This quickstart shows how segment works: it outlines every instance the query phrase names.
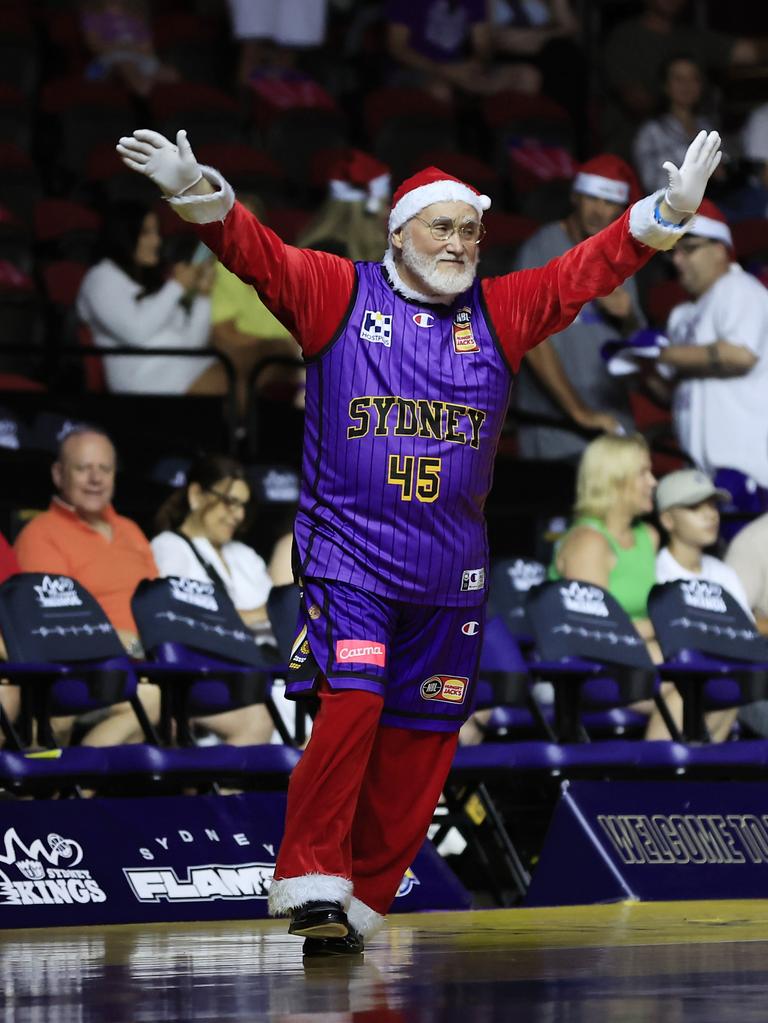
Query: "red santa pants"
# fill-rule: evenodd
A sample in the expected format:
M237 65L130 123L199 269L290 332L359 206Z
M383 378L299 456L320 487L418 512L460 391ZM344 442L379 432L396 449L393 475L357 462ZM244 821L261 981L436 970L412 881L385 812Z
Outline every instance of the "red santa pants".
M352 879L354 896L379 914L387 914L406 869L410 866L425 837L453 758L459 734L411 730L378 725L383 703L381 697L366 691L332 690L324 679L317 690L321 704L307 748L293 773L289 784L286 827L275 870L275 879L321 874Z

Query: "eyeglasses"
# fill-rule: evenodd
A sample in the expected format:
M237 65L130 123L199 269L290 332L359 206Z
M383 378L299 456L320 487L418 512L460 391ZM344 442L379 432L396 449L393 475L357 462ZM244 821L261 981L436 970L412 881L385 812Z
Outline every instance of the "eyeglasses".
M709 240L703 239L699 241L683 240L677 243L672 252L680 253L686 256L690 255L701 249L715 244L715 240Z
M212 488L207 488L207 492L216 497L228 510L237 511L247 511L249 501L244 501L240 499L220 492Z
M479 244L486 234L485 226L480 221L468 220L458 222L446 217L440 217L429 222L417 216L412 219L417 220L428 228L433 238L437 241L448 241L456 232L461 241Z

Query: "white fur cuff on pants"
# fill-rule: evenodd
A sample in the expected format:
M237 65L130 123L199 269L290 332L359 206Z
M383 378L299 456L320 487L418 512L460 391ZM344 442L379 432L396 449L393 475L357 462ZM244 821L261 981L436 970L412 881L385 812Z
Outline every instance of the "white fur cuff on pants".
M351 926L366 940L372 937L383 927L386 918L372 909L356 897L352 897L347 913L348 920Z
M270 916L285 916L309 901L338 902L346 911L352 894L352 880L337 876L318 874L309 874L297 877L273 880L269 889L268 904Z

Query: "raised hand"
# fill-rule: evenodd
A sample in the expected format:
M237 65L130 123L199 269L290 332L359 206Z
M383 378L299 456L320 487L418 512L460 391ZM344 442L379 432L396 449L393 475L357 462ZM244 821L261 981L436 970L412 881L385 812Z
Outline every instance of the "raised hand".
M165 195L177 196L202 180L202 171L192 151L184 130L178 131L175 144L159 133L148 129L138 129L131 136L121 137L116 148L125 165L131 169L148 177L158 185Z
M669 182L665 195L665 201L670 208L682 214L691 214L696 212L703 198L708 180L719 164L722 154L720 149L721 139L716 131L708 132L702 130L690 144L680 168L668 161L663 164L663 168L667 171Z

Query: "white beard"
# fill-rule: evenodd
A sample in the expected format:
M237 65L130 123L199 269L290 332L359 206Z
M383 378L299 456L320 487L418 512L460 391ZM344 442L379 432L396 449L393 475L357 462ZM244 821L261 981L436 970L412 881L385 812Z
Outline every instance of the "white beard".
M476 275L477 263L469 264L464 262L461 268L457 265L456 269L451 268L449 264L443 261L444 257L436 257L417 252L407 232L403 232L401 256L403 263L413 275L423 282L432 294L452 298L462 293L471 287Z

